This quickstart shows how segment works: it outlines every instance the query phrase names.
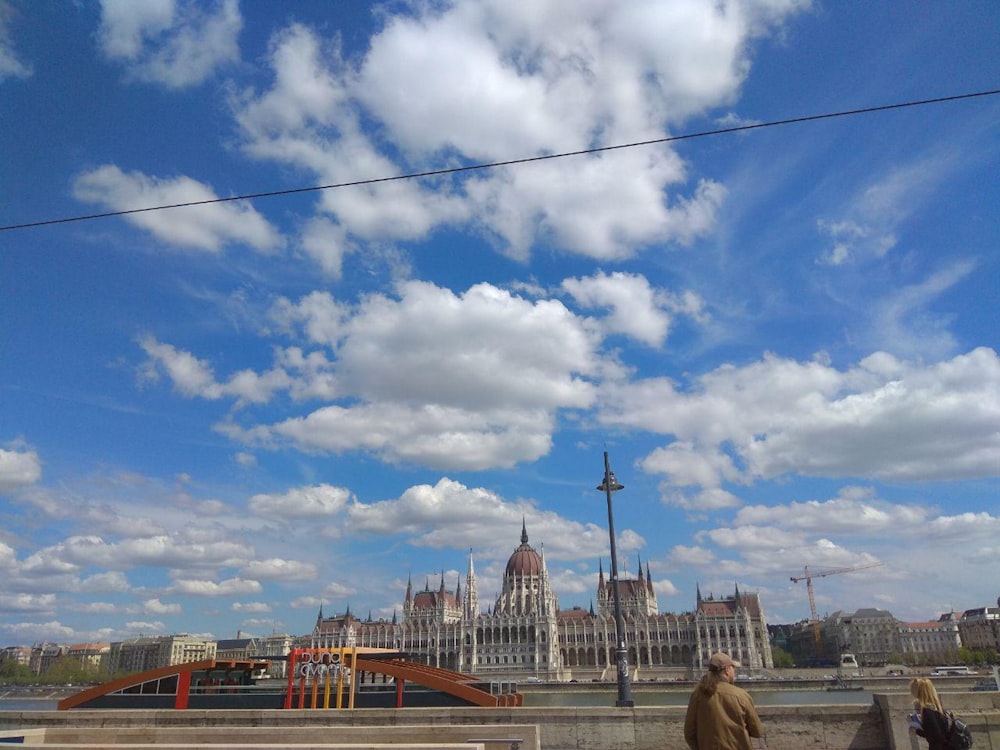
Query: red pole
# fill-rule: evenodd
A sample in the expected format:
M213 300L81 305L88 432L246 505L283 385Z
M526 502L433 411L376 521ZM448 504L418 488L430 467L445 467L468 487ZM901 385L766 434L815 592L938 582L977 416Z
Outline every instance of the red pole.
M287 683L286 694L284 704L284 709L290 709L292 706L292 701L294 689L294 676L297 659L299 653L299 649L291 649L287 665Z
M396 708L403 708L404 680L400 677L396 677Z
M191 672L187 671L183 671L178 674L177 694L175 701L175 710L186 710L188 706L191 678Z

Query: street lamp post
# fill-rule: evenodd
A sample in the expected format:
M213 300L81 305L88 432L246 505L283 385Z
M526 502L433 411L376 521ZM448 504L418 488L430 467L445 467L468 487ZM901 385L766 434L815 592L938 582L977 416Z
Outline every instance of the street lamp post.
M604 455L605 472L603 482L595 489L606 492L609 525L611 564L611 582L613 591L617 644L616 653L618 698L615 705L619 707L634 707L634 702L631 693L631 687L628 672L627 653L619 587L614 520L612 504L612 493L625 488L619 483L610 468L608 454L605 450Z

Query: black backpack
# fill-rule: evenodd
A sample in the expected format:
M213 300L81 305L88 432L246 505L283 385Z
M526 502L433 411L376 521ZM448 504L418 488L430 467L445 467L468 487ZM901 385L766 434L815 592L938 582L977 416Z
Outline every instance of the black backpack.
M961 719L956 717L953 713L949 713L950 723L948 737L949 747L953 750L967 750L973 747L973 740L971 732L966 722Z

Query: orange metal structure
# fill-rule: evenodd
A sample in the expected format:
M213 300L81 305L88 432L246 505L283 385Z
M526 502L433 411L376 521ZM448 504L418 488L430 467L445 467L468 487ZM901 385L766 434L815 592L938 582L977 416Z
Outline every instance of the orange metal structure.
M488 707L523 705L523 695L515 692L495 694L478 686L476 677L409 661L399 652L387 649L294 649L288 656L288 676L284 695L266 690L274 708L354 708L358 682L362 673L380 674L395 680L395 707L403 707L406 681L453 697L468 705ZM60 710L87 707L104 707L111 700L115 709L128 702L129 707L187 709L193 697L197 707L243 707L259 692L252 676L267 669L271 664L267 661L210 659L158 668L119 678L81 691L60 701L56 706Z

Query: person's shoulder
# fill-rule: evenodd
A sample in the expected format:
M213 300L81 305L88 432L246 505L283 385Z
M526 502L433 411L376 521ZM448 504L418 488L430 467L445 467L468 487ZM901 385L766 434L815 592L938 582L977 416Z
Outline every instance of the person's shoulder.
M749 696L748 692L742 688L728 682L724 681L720 682L718 687L720 691L730 695Z

